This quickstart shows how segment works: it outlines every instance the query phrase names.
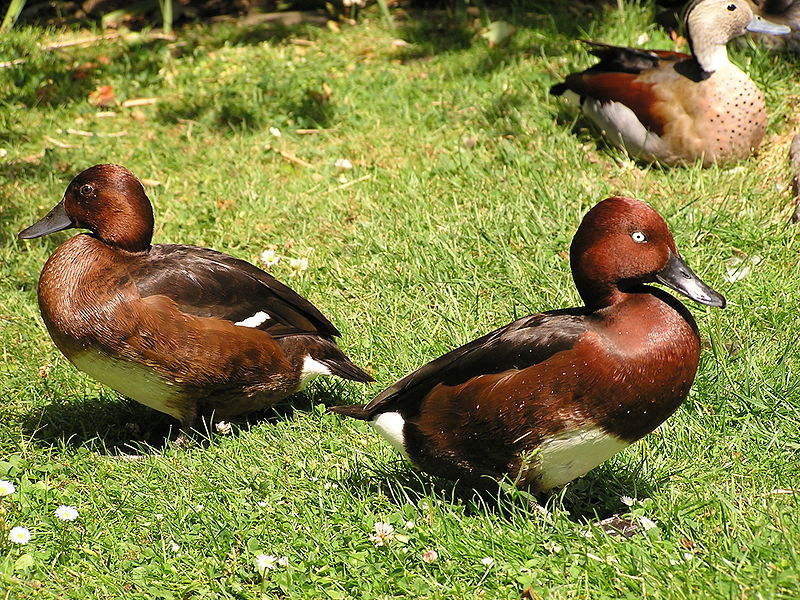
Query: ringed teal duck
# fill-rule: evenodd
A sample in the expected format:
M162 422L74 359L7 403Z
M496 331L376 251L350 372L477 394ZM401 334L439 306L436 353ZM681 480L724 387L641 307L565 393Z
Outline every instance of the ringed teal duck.
M437 358L384 390L367 405L333 406L330 411L367 421L413 464L433 475L461 480L478 488L507 475L520 486L541 493L577 478L659 426L677 409L689 392L699 363L700 347L697 325L688 310L674 296L646 284L657 281L704 305L725 307L725 299L699 279L680 257L667 224L656 211L643 201L614 196L597 204L585 216L569 249L573 279L585 306L526 316Z
M151 204L138 178L123 166L103 164L86 169L71 181L62 200L45 217L19 234L25 240L72 228L89 229L60 245L43 267L38 286L39 307L45 324L57 347L75 367L122 394L190 425L202 414L225 418L268 407L293 393L316 375L334 375L361 383L373 378L350 361L333 340L341 333L314 305L267 273L249 263L213 250L187 245L151 244L154 221Z
M747 158L758 148L764 136L767 121L763 94L749 77L728 59L726 44L733 38L749 31L777 34L789 33L788 27L771 23L754 15L746 0L695 0L687 9L685 21L691 55L676 52L618 47L591 42L591 53L601 59L599 63L582 72L568 75L565 81L551 87L551 94L561 95L568 91L579 96L582 110L613 145L626 150L635 159L672 165L702 161L703 166Z

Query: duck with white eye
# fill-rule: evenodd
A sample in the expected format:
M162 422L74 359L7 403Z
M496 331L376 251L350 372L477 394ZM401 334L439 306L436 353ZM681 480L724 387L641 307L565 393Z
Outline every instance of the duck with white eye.
M367 422L412 464L433 475L458 480L480 489L506 477L533 492L547 492L580 476L661 425L686 398L697 369L701 350L697 326L690 312L674 296L650 284L656 281L707 306L725 307L725 299L707 285L682 261L665 221L647 204L630 198L612 197L597 204L584 218L570 246L570 263L576 287L585 304L581 307L554 310L523 317L432 360L385 389L366 405L334 406L330 411Z

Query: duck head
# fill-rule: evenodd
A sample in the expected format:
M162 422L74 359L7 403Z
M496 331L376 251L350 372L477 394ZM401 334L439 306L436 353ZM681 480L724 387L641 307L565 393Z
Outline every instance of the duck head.
M664 219L645 202L625 197L611 197L600 202L586 214L575 235L570 250L570 261L575 284L588 309L595 310L620 302L628 294L646 291L643 286L648 283L658 282L702 304L717 307L725 307L726 299L702 281L680 257L671 233Z
M696 0L687 7L685 15L685 29L691 50L703 71L707 73L712 73L728 63L726 44L733 38L743 35L746 31L778 35L787 34L791 31L789 27L768 21L754 13L746 0Z
M90 230L95 237L108 244L131 252L144 251L150 247L154 222L152 207L142 185L133 173L120 165L100 164L87 169L74 178L67 188L63 198L45 217L18 234L21 239L30 239L71 228L84 228Z

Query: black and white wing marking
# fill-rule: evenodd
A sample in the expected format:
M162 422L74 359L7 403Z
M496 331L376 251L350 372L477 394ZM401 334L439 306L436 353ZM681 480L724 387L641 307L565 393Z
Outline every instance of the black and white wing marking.
M183 312L196 316L226 319L239 325L260 328L275 337L300 334L314 334L329 338L340 335L339 331L313 304L267 273L247 262L210 249L183 245L154 245L140 265L130 273L141 296L164 295L175 301Z

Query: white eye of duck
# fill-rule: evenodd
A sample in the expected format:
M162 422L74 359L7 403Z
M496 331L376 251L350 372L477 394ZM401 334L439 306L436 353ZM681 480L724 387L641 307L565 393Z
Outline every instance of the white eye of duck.
M738 7L734 4L728 4L727 7L726 7L728 11L735 11L737 8Z
M647 238L644 233L640 232L641 231L636 231L631 234L631 236L634 242L639 243L643 243L647 241Z

